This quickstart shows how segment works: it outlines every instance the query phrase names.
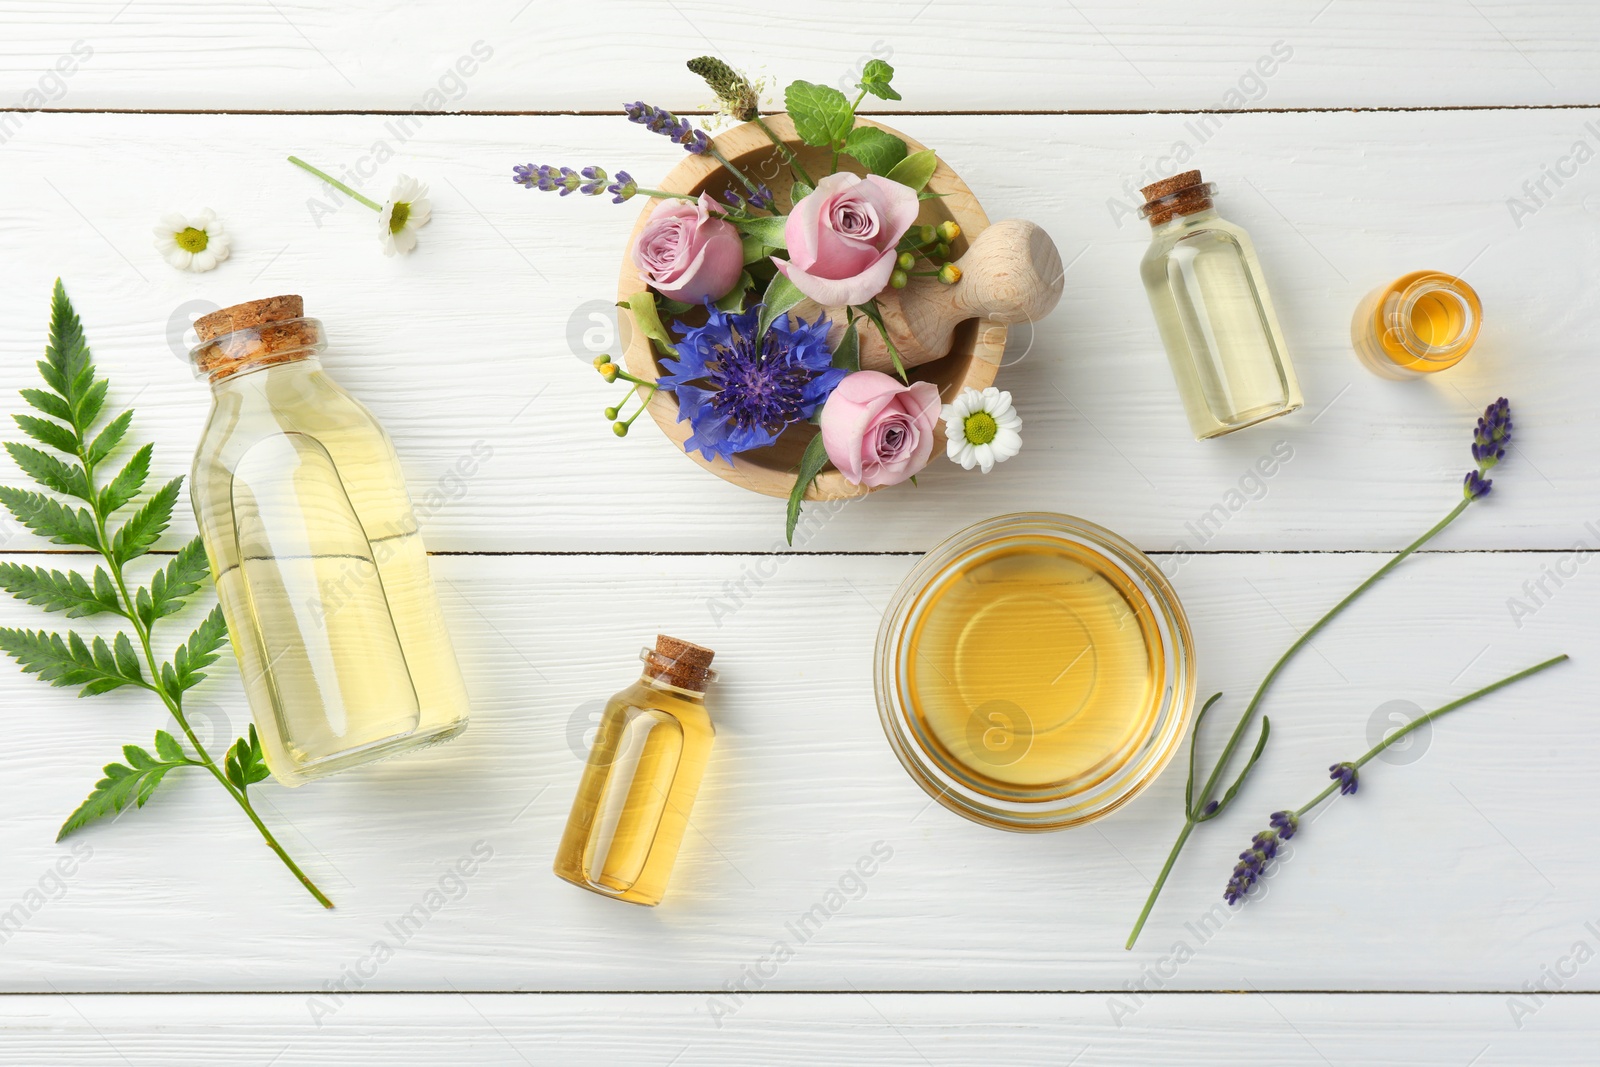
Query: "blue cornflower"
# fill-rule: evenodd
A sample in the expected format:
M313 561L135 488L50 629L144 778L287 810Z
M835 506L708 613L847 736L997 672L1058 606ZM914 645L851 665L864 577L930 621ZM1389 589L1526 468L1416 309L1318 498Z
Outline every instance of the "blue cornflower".
M1477 464L1477 470L1468 472L1463 481L1463 494L1468 501L1479 499L1490 493L1493 479L1482 477L1502 459L1511 440L1513 426L1508 399L1501 397L1486 407L1484 414L1476 423L1471 453Z
M637 191L637 184L628 172L620 171L615 175L616 180L604 190L613 194L613 202L620 204L634 196Z
M730 460L733 454L771 445L791 423L809 419L848 372L833 365L827 342L829 322L822 316L810 324L782 315L770 325L765 335L757 341L760 306L738 314L720 311L708 302L708 322L694 329L674 323L684 339L677 344L677 357L659 379L661 387L675 391L679 406L679 421L690 421L693 432L684 445L686 452L700 451L705 458Z
M693 128L687 120L678 118L666 110L648 105L640 100L624 106L624 110L630 122L643 124L652 132L666 136L692 154L705 154L710 148L710 140L703 131Z
M1357 793L1359 776L1358 769L1354 763L1347 761L1329 766L1329 778L1338 782L1341 796Z

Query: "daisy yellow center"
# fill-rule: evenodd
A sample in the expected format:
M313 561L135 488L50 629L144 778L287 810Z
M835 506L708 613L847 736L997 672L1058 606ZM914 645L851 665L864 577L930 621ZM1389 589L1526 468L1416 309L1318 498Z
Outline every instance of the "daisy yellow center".
M974 445L982 445L992 443L997 435L998 427L996 421L990 413L981 410L968 415L963 424L963 431L967 441Z
M404 229L411 212L411 206L409 202L396 202L391 215L389 226L391 234L398 233Z
M174 234L174 239L177 245L185 251L192 253L198 253L205 250L208 244L208 236L205 231L191 226Z

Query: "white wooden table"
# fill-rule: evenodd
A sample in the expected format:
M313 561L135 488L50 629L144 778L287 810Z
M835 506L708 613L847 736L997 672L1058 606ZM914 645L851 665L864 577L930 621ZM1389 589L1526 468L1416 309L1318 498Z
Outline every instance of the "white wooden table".
M2 2L0 35L0 396L32 383L54 277L65 278L118 403L133 403L162 477L185 472L209 401L171 341L199 308L297 291L334 337L326 366L387 424L403 457L476 707L472 729L444 750L293 791L263 787L265 812L340 907L324 914L294 885L211 784L176 779L143 810L81 836L93 854L0 946L0 1062L22 1064L644 1063L1505 1064L1594 1062L1600 1051L1600 866L1595 859L1600 511L1595 293L1600 283L1600 162L1561 163L1579 142L1600 150L1600 12L1586 0L1312 0L1302 3L818 2L739 9L700 1L602 3L117 0ZM598 412L615 399L571 340L591 301L606 301L635 208L528 193L508 181L511 164L534 161L662 174L679 150L620 119L625 99L692 111L707 98L682 61L707 51L774 78L837 82L874 54L897 67L894 124L938 149L998 217L1026 216L1046 226L1071 265L1059 311L1014 339L1001 379L1026 420L1024 453L984 479L937 460L917 488L884 492L845 509L799 551L781 551L781 504L733 489L673 453L647 421L616 442ZM1180 820L1181 770L1094 827L1035 838L989 832L926 802L880 736L871 690L871 649L881 609L918 554L973 520L1023 508L1068 511L1116 529L1164 562L1198 633L1201 690L1242 698L1299 628L1454 503L1477 411L1501 393L1513 399L1518 437L1491 496L1320 637L1274 690L1269 754L1228 817L1197 832L1136 951L1121 945ZM1190 440L1136 275L1146 227L1116 209L1181 141L1258 243L1309 403L1299 415L1210 444ZM595 702L631 679L636 649L660 630L716 648L718 747L666 905L628 909L563 885L548 872ZM0 669L0 913L25 900L61 855L53 833L123 742L147 740L164 718L140 695L77 699ZM1265 899L1208 921L1235 855L1272 810L1307 798L1331 762L1359 754L1391 700L1430 707L1561 650L1574 662L1452 716L1301 836ZM1439 381L1401 386L1368 375L1348 350L1348 316L1367 288L1419 267L1466 273L1487 309L1479 350ZM413 257L384 260L364 207L313 218L319 187L283 156L352 167L382 139L396 154L365 187L379 198L400 170L431 184L436 214ZM178 274L151 251L149 230L162 213L208 205L230 224L235 257L210 275ZM475 844L493 856L380 967L372 947ZM1281 441L1293 457L1201 544L1190 528ZM226 673L199 693L213 737L246 725L238 681ZM775 967L775 943L845 878L847 893L824 927ZM845 873L880 841L893 855L858 892ZM724 618L711 605L758 566L767 576ZM5 558L39 561L49 546L12 528ZM392 130L442 85L449 110ZM0 625L40 625L38 611L5 599ZM491 53L468 77L449 73L477 42ZM1266 78L1252 72L1278 41L1292 53ZM77 46L78 69L58 82L46 72ZM1218 112L1202 144L1195 112ZM165 545L193 535L185 512Z

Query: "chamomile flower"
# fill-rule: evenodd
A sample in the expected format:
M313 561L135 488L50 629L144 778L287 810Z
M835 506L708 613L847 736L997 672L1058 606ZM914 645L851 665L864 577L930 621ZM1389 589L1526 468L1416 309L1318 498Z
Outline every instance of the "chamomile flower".
M427 186L405 175L400 175L388 200L380 210L380 237L385 255L393 256L397 253L409 253L417 246L415 230L428 223L431 216L431 204L427 197Z
M170 264L179 269L198 273L212 270L230 255L230 244L224 225L208 207L192 218L176 213L164 215L160 224L153 229L156 248Z
M980 391L967 387L953 401L942 408L941 415L946 425L947 455L968 470L976 466L985 474L997 463L1016 455L1021 449L1020 429L1022 420L1013 407L1010 394L992 387Z

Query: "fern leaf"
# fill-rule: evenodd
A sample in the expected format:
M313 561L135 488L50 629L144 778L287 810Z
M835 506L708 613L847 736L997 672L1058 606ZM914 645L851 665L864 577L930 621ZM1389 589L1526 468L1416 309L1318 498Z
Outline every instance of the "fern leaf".
M90 463L98 464L110 455L120 443L131 423L133 413L131 409L124 411L104 427L88 446L87 457Z
M56 492L92 502L93 496L86 471L79 464L65 462L52 455L30 446L14 443L6 443L4 447L22 471L39 484Z
M164 568L155 574L149 587L139 589L135 596L137 614L147 627L153 625L158 619L181 610L185 599L199 590L209 572L209 566L201 540L197 537L188 542Z
M31 406L42 413L65 422L72 422L72 409L56 394L36 389L26 388L19 391L21 396Z
M6 562L0 564L0 587L15 597L50 611L65 611L68 618L78 618L106 612L122 613L115 587L104 570L97 567L93 586L79 572L64 572Z
M101 489L99 495L99 509L102 514L109 515L120 509L141 492L148 475L153 446L148 443L135 452L114 478ZM97 437L95 444L100 443Z
M71 421L80 434L94 421L105 394L105 384L95 380L95 370L80 320L58 278L53 291L50 333L45 360L39 367L46 380L68 404L73 414Z
M142 674L124 675L115 655L102 639L96 638L91 648L78 634L69 632L66 638L46 632L2 628L0 632L0 650L10 654L24 670L57 687L81 685L80 697L111 691L129 684L143 684Z
M58 832L57 841L95 821L121 812L131 806L142 808L168 773L180 767L197 765L184 754L180 744L167 731L158 731L155 736L156 757L138 746L128 745L122 749L127 764L113 762L103 768L104 775L85 800L68 818Z
M271 773L265 763L260 741L255 726L251 724L246 738L239 738L227 753L224 770L226 778L242 792L252 785L268 778Z
M167 528L183 481L181 476L167 483L147 500L115 533L112 545L112 554L118 563L124 564L146 553Z
M183 645L178 647L171 662L163 667L162 678L167 689L175 694L191 688L204 679L203 669L217 660L217 651L227 638L227 628L220 606L215 606Z
M76 455L80 443L73 429L50 420L24 414L16 414L11 417L22 431L40 443L69 455ZM41 396L53 396L41 392ZM60 403L65 403L55 398Z
M95 520L88 510L81 508L73 509L41 493L0 485L0 502L21 522L34 532L56 543L75 544L99 550L99 535Z

